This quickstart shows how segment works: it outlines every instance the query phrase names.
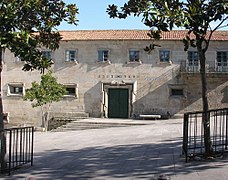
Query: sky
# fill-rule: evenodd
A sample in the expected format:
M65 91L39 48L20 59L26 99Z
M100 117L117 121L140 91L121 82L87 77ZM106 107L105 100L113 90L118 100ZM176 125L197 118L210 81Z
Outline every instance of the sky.
M78 19L79 21L77 26L73 25L68 25L67 23L63 23L56 29L61 30L97 30L128 29L141 29L148 30L149 28L143 24L140 17L135 17L131 16L126 18L127 19L119 19L117 18L113 19L109 18L109 16L106 11L109 4L115 4L121 6L128 1L126 0L64 0L65 3L70 4L68 3L76 4L79 9ZM216 23L211 24L215 27L217 23ZM223 29L224 30L228 30L228 27Z
M115 4L120 6L127 2L126 0L63 0L67 3L69 3L76 4L79 9L79 13L78 18L79 21L77 26L73 25L69 25L66 23L62 23L60 27L58 27L58 30L101 30L120 29L149 29L141 22L141 18L137 17L129 17L125 19L111 19L106 12L106 10L109 4Z

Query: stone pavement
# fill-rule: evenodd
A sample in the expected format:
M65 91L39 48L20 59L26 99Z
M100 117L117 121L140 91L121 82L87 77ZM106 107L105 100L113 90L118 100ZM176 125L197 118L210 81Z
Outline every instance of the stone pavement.
M81 180L85 179L106 180L121 179L128 180L141 179L156 180L163 175L163 179L180 180L228 180L228 159L217 161L214 160L202 162L195 162L185 163L184 158L181 154L182 138L182 119L171 119L169 120L157 120L153 121L149 120L145 121L146 125L138 125L122 127L115 127L103 129L96 129L62 132L35 132L34 157L34 166L19 169L13 172L11 176L2 177L1 179L27 179L30 177L37 179L72 179ZM132 120L121 120L130 122ZM135 124L135 119L131 122ZM116 120L112 119L110 122Z

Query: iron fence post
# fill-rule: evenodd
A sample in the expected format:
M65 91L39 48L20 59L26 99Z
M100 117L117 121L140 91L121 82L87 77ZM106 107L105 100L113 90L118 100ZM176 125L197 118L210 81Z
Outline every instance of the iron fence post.
M184 115L184 120L183 135L183 152L185 155L185 160L187 163L188 151L188 118L189 116L186 112Z

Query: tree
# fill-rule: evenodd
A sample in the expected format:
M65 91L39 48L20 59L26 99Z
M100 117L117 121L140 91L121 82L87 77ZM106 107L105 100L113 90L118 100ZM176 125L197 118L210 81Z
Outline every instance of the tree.
M32 107L41 107L41 113L42 113L41 117L42 127L44 127L45 130L47 130L48 124L48 113L50 109L52 103L60 101L62 98L66 93L66 89L63 85L58 83L56 78L53 76L51 71L50 71L47 73L42 75L40 84L36 83L38 82L34 82L33 81L32 86L30 89L26 89L25 93L24 100L28 100L32 102Z
M187 31L186 36L183 40L184 46L186 51L189 47L193 47L198 50L200 65L201 82L202 90L202 95L203 111L205 112L209 110L207 91L206 70L205 72L206 57L205 55L208 49L213 33L217 30L227 26L228 20L228 0L128 0L128 2L123 5L120 10L116 5L109 5L107 11L111 18L125 18L130 15L138 16L142 16L142 19L145 25L149 27L152 30L147 34L153 39L158 41L161 37L161 33L163 32L172 30L174 27L183 28ZM205 114L202 119L204 126L204 131L205 155L210 156L213 152L211 140L210 135L210 119ZM151 52L157 44L152 44L144 49L149 52Z
M62 0L0 0L0 78L1 78L3 55L5 48L9 49L15 56L19 57L26 62L23 68L23 70L27 71L32 70L39 70L42 74L53 63L52 60L46 58L41 54L40 48L43 47L52 50L56 50L59 46L59 42L61 38L60 33L56 31L56 27L59 26L62 21L65 21L70 24L77 24L77 19L78 9L75 4L67 4ZM1 149L1 153L0 158L1 166L2 170L6 165L4 162L5 148L5 141L4 134L0 132ZM3 116L3 108L1 94L0 96L0 131L4 129Z

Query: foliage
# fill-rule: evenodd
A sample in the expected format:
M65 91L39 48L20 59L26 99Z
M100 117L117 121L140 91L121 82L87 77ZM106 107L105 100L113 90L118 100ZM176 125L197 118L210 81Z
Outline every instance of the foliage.
M49 71L48 73L42 75L40 84L36 82L34 82L33 81L32 86L30 89L26 89L26 94L25 92L24 100L28 100L32 102L32 107L36 107L45 105L50 103L59 101L66 93L66 91L65 87L61 84L58 83L56 78L51 74L53 73Z
M149 27L151 31L147 34L154 40L159 40L161 37L161 33L172 30L174 27L183 28L187 31L186 36L183 40L184 45L184 49L186 52L190 46L197 49L199 55L200 65L201 82L202 86L202 94L203 110L206 112L209 108L208 104L207 91L206 70L205 72L206 62L206 57L205 55L210 43L210 41L214 32L219 29L228 26L228 0L129 0L120 9L120 11L116 5L109 5L107 11L111 18L125 18L130 15L138 16L142 16L142 19L145 25ZM204 126L204 141L206 156L210 156L212 153L212 146L210 136L210 120L208 116L203 116L202 119ZM150 53L157 45L153 43L144 49Z
M59 42L61 38L59 32L55 31L57 26L59 26L62 21L65 21L70 24L77 24L77 18L78 10L75 4L67 4L62 0L0 0L0 74L2 70L3 53L7 47L14 55L18 57L25 62L26 62L23 68L23 70L27 71L32 70L38 70L42 73L53 64L52 60L44 57L41 52L41 47L51 50L56 50L59 46ZM1 167L6 167L6 163L4 157L6 153L6 143L5 139L4 134L0 134L1 146L1 152L0 159ZM0 103L0 130L4 129L3 118L3 106L1 101ZM0 83L1 81L1 74L0 76Z
M7 48L18 57L19 57L27 63L23 66L23 70L34 70L36 69L44 73L44 70L51 66L53 62L49 59L43 57L40 51L41 47L53 50L57 49L59 46L59 42L61 38L59 32L55 31L57 26L63 21L76 25L77 21L76 16L78 12L76 5L63 3L65 2L61 0L0 0L0 48L1 54L3 49Z
M228 20L228 0L185 0L187 1L179 0L168 0L164 1L158 0L130 0L122 6L119 11L117 6L113 4L108 7L107 11L111 18L125 18L132 14L135 16L142 16L143 21L146 26L150 27L151 31L149 35L152 38L159 40L161 37L161 32L171 30L175 27L184 28L189 31L188 32L184 41L186 51L189 46L196 47L202 45L202 49L204 52L207 50L213 32L222 27L227 26ZM218 22L215 26L215 22ZM195 43L199 43L198 45Z

